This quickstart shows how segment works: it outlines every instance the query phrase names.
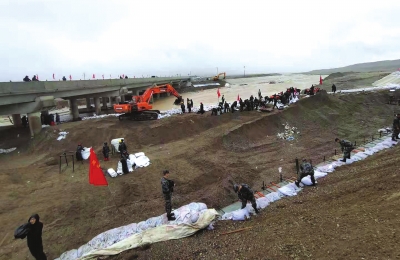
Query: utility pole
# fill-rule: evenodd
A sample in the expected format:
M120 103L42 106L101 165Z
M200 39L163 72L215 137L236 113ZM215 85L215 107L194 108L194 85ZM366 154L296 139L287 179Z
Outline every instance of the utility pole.
M245 65L244 67L244 78L245 76Z
M217 76L218 74L218 67L216 67L217 71Z
M83 75L84 77L84 81L85 79L85 73Z

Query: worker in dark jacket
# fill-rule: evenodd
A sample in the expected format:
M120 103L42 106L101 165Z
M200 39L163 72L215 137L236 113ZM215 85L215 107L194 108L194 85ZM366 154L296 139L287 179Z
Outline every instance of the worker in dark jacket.
M260 213L259 212L257 208L256 201L254 196L254 192L251 189L247 184L240 184L242 185L235 184L233 188L236 194L237 192L238 196L242 203L242 205L241 209L245 208L248 200L249 201L250 201L256 213Z
M78 144L78 146L76 152L76 157L77 161L82 161L83 159L82 152L84 149L82 145L83 144Z
M118 151L120 154L122 159L122 155L124 151L127 151L127 147L124 141L124 139L121 139L119 143Z
M204 114L205 112L203 103L201 101L200 106L200 108L198 112L196 113L199 114Z
M398 141L395 139L399 139L398 134L399 136L400 130L400 114L397 114L397 115L393 121L392 137L392 141Z
M335 84L333 84L332 87L332 91L335 95L335 93L337 89Z
M129 155L126 150L122 152L120 161L122 165L122 168L123 174L128 174L129 172L128 164L127 160L129 159Z
M104 157L104 161L109 161L109 154L110 150L107 144L107 142L104 142L102 152Z
M342 161L341 159L342 162L346 162L346 159L350 159L350 156L351 152L354 148L353 144L349 141L345 140L340 140L339 138L335 138L335 142L339 143L341 147L341 151L345 153L344 154Z
M175 183L171 180L169 178L169 170L164 170L163 173L163 177L161 178L161 182L162 190L165 202L165 208L167 215L168 220L171 221L175 220L175 218L174 213L171 213L172 209L172 194Z
M230 108L232 113L234 113L234 112L237 107L237 101L234 101L231 106Z
M27 235L27 244L30 251L33 257L37 260L47 260L47 258L44 252L43 253L42 235L43 225L44 224L39 221L40 219L38 214L35 214L30 217L28 221L30 224L30 230L28 234Z
M312 163L307 162L305 158L304 160L303 158L302 163L300 166L300 169L297 180L295 183L297 187L301 187L299 185L302 179L307 176L310 175L311 180L312 182L312 186L315 186L316 184L314 176L314 169L311 164Z

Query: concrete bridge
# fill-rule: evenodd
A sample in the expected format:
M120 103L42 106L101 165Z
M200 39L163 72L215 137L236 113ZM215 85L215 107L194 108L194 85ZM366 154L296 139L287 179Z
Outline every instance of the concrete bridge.
M56 98L68 99L73 119L77 121L79 114L77 99L86 99L87 108L91 107L91 99L93 99L94 107L96 114L100 114L101 110L101 102L106 109L109 102L111 106L121 101L125 101L125 95L139 95L139 93L154 84L164 84L168 83L176 87L190 82L190 78L186 77L162 77L158 78L141 78L119 79L97 80L61 81L43 81L21 82L4 82L0 83L0 115L12 115L14 125L18 126L22 124L20 114L27 114L32 137L41 131L41 126L40 111L46 111L56 106Z

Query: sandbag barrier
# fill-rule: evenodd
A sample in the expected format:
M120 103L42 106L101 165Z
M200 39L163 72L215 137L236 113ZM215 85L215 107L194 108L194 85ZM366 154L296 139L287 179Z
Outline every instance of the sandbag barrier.
M334 171L338 167L362 160L378 152L392 147L398 143L393 141L388 136L389 133L384 133L378 130L380 138L375 139L375 135L371 135L371 142L366 142L363 147L357 147L352 154L351 159L347 159L345 163L337 159L332 158L332 160L326 161L324 155L324 161L314 167L315 171L313 177L317 180L326 176ZM309 176L307 176L302 179L300 184L300 188L296 186L294 182L296 178L286 179L284 181L281 175L281 182L277 184L273 183L268 186L263 185L263 190L261 193L265 196L256 196L257 208L262 209L266 208L271 203L281 199L281 198L295 196L301 191L303 187L313 185ZM255 214L251 204L247 204L245 208L241 210L241 202L237 202L224 208L219 211L222 220L229 220L240 221L248 219L253 214ZM298 161L295 160L297 168L298 166Z

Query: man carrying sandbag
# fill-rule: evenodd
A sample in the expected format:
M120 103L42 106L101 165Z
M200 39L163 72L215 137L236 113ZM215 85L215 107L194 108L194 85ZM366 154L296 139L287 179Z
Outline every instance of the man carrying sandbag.
M250 201L256 213L258 214L259 212L257 208L256 200L254 196L254 193L250 187L246 184L242 184L240 185L234 184L233 188L236 194L237 192L238 196L242 203L242 205L241 209L243 209L246 207L247 201Z
M341 151L345 153L344 154L342 161L341 159L342 162L346 162L346 159L350 159L350 156L351 152L354 148L353 144L349 141L345 140L340 140L339 138L335 138L335 142L339 143L341 147Z
M163 172L163 176L161 180L162 191L164 196L166 213L167 213L168 220L171 221L175 220L175 218L174 213L171 213L172 209L172 194L174 186L175 186L174 181L170 180L169 177L169 170L164 170Z
M303 158L302 163L300 166L300 171L298 175L297 181L295 183L297 187L300 187L300 185L299 185L302 179L307 176L310 175L310 177L312 182L312 186L315 186L316 184L314 176L314 169L311 164L312 163L307 162L305 158L304 160Z
M122 156L125 150L126 151L127 151L127 147L124 141L124 139L121 139L119 143L118 152L120 152L121 157L122 159Z

